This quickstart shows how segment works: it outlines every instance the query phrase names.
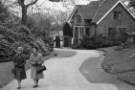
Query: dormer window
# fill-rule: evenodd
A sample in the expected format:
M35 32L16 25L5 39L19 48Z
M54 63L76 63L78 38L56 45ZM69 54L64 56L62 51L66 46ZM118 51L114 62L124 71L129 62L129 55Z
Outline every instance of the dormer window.
M119 11L114 11L114 18L115 20L120 19L121 12Z

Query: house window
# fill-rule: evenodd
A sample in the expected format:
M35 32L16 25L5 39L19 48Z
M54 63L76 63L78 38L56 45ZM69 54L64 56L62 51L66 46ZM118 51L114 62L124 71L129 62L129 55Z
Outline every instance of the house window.
M114 18L115 20L120 19L121 12L119 11L114 11Z

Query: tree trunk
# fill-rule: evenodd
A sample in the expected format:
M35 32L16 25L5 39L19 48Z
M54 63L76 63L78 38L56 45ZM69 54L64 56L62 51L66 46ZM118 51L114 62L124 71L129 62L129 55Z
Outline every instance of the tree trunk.
M27 25L27 11L28 7L29 7L35 4L38 0L35 0L26 5L25 4L25 0L17 0L19 5L21 6L22 10L22 18L21 22L23 25Z
M21 23L24 25L28 24L27 23L27 9L24 5L24 7L22 7L22 18Z

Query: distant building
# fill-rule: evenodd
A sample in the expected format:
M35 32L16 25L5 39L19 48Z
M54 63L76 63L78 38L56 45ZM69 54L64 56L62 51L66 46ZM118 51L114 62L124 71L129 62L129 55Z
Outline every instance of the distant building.
M87 5L77 5L74 9L67 22L71 24L73 29L73 42L74 44L78 44L80 43L83 36L87 36L92 37L98 36L100 35L109 39L113 39L122 41L126 40L126 36L127 32L130 33L134 33L135 31L135 17L134 15L121 0L100 0L98 1L94 1Z
M53 38L54 42L54 47L56 47L56 41L55 41L57 36L58 37L59 37L61 41L60 42L60 47L64 46L63 45L63 31L61 30L57 31L50 31L49 34L50 37Z

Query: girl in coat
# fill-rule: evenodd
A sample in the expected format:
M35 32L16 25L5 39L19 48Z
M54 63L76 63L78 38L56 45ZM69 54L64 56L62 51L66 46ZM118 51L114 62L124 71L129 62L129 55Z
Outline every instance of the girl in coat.
M13 70L14 76L18 83L18 85L17 89L20 89L21 87L21 81L26 78L25 63L26 65L26 57L23 53L23 48L22 47L18 47L17 49L17 53L15 54L13 58L14 68Z
M31 69L31 77L34 81L35 85L32 87L34 88L38 87L38 83L39 79L43 78L43 72L39 73L37 71L39 67L43 64L43 62L41 52L40 54L37 50L37 48L33 48L33 50L31 51L33 51L30 57Z

